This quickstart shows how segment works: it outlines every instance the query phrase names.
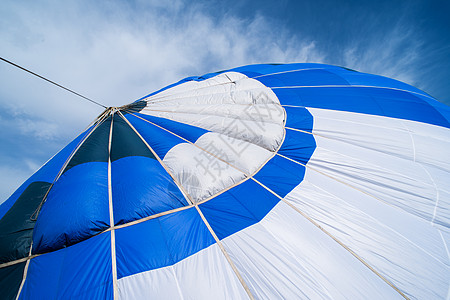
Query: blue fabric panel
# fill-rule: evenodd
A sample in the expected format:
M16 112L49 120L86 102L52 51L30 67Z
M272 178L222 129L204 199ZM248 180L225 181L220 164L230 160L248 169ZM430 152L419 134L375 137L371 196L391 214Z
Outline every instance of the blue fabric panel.
M417 95L402 91L388 89L376 88L355 87L335 88L331 87L325 88L316 87L314 88L298 88L274 89L275 94L282 93L281 97L283 105L298 105L308 107L345 111L369 114L411 120L447 127L449 127L448 121L433 106L429 105L424 96ZM296 92L296 97L283 96L284 90L289 90L288 93Z
M42 255L32 259L29 265L27 278L23 287L20 299L113 299L111 248L110 231L99 235L80 243L60 250Z
M428 103L429 98L427 97L402 91L377 88L366 88L365 92L369 95L374 98L383 111L385 116L398 118L422 122L445 127L450 127L450 124L447 120L441 113Z
M382 115L383 113L381 109L374 99L362 91L363 88L345 87L327 88L315 87L313 88L277 88L273 90L277 96L280 94L279 98L282 105L291 105L309 107L358 112L370 114Z
M112 192L114 216L115 224L120 224L184 206L188 205L182 194L170 176L157 160L145 157L136 156L122 158L116 161L112 162Z
M427 98L423 98L423 99L439 112L447 121L449 124L450 122L450 106L447 105L437 101L437 100Z
M121 228L116 230L116 255L118 279L134 274L167 266L174 263L167 245L160 223L158 219L153 219L127 227Z
M312 132L313 124L313 118L311 114L306 108L298 107L284 107L287 117L285 126L288 127L293 128L309 132Z
M326 70L320 69L313 69L307 70L294 71L286 73L275 74L273 75L260 77L256 79L268 87L277 87L300 86L310 86L333 85L348 85L348 82L341 77Z
M180 138L152 124L132 115L127 115L125 116L136 130L162 160L167 153L167 152L177 144L185 142ZM139 116L143 117L146 115L141 115Z
M340 69L340 67L329 65L313 63L294 63L292 64L260 64L245 66L240 67L229 70L231 71L240 72L245 74L249 72L254 73L259 73L260 75L271 74L296 70L315 69L325 69L329 70Z
M417 93L424 95L428 95L426 93L412 86L402 82L387 77L358 72L354 71L351 71L341 68L337 69L333 69L331 72L345 79L349 84L354 85L372 86L385 87L400 89Z
M81 134L59 152L28 179L3 203L0 206L0 220L4 215L12 206L20 196L27 187L33 182L40 181L45 182L52 183L55 178L64 164L78 144L88 133L92 128L92 127Z
M305 164L308 162L316 148L316 144L313 134L307 133L286 129L286 134L285 139L281 147L278 152L280 154L290 158L303 164Z
M108 196L107 163L99 162L92 162L75 166L63 174L55 184L51 190L45 202L39 215L34 229L33 238L33 253L43 253L62 248L88 238L109 227L109 204Z
M254 178L269 188L281 197L284 197L303 180L305 172L305 167L298 164L282 157L275 155L254 177Z
M166 129L170 131L169 132L136 117L131 115L125 116L141 135L160 157L162 159L168 151L176 145L183 142L186 143L184 140L174 135L175 134L193 143L202 135L208 132L208 131L201 128L162 118L141 114L135 114L140 117Z
M248 180L243 183L224 193L204 203L199 205L200 208L208 222L220 240L260 221L280 200L274 195L252 180Z
M304 107L305 106L298 92L297 93L298 89L294 88L277 88L279 89L274 89L272 90L275 94L279 100L281 105L291 105L295 106Z
M156 117L148 115L142 114L135 114L166 129L174 133L191 142L195 142L198 138L209 131L201 128L182 123L163 118Z
M188 209L150 220L127 227L116 230L116 242L117 264L118 278L120 278L134 274L171 265L195 253L212 245L215 241L194 207Z

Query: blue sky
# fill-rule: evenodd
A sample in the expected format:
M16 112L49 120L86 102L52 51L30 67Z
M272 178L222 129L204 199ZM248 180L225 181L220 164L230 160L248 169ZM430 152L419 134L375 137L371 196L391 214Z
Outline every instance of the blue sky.
M123 105L187 76L203 74L247 64L270 62L319 62L343 66L360 71L388 76L411 84L429 93L440 101L450 106L450 1L336 1L326 0L304 1L114 1L6 1L0 3L0 56L13 61L108 106ZM100 113L102 109L11 66L4 63L0 63L0 189L0 204L47 160L79 133Z

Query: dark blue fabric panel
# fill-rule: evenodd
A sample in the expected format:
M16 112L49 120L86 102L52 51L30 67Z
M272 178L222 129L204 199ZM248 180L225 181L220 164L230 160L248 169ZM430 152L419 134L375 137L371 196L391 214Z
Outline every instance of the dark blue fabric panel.
M88 136L86 138L77 150L65 168L63 172L67 172L69 169L78 165L90 162L107 162L109 155L108 149L110 129L112 120L111 115L103 121L98 124L98 126L93 129L91 134Z
M167 152L177 144L185 142L180 138L163 129L132 115L127 115L125 116L132 125L139 133L142 137L162 160L167 153ZM139 116L144 117L144 114Z
M256 223L260 221L279 201L277 197L252 180L248 180L243 183L224 193L200 205L199 206L205 217L220 240Z
M193 254L212 245L215 241L195 208L188 209L150 220L134 225L116 230L116 242L117 264L118 278L120 278L134 274L171 265Z
M108 164L101 162L92 162L75 166L63 174L55 184L51 190L43 206L36 223L33 235L33 253L42 253L58 249L76 243L89 237L109 227L109 208L107 170Z
M123 158L113 162L111 171L112 179L112 191L114 218L115 224L120 224L184 206L188 205L182 194L170 176L157 160L145 157L137 156Z
M44 182L52 183L68 158L81 140L85 137L92 128L92 127L81 134L59 152L28 179L3 203L0 206L0 220L4 215L12 206L29 185L33 182L41 181Z
M113 299L111 248L110 232L104 233L82 242L64 249L42 255L32 259L29 266L27 278L23 287L20 299L109 299Z
M285 73L281 73L268 76L263 76L256 79L268 87L303 86L310 86L333 85L348 85L348 82L341 77L326 70L320 69L313 69L307 70L293 71Z
M286 123L286 127L294 128L297 129L305 131L312 132L313 124L313 118L311 114L306 108L298 107L284 107L287 116Z
M18 263L7 267L0 268L0 282L1 300L15 300L21 284L23 279L23 275L26 263L27 262Z
M45 182L32 182L17 200L11 208L0 221L0 264L23 258L28 256L30 250L32 239L32 235L35 223L33 216L50 187L50 184Z
M269 188L281 197L284 197L303 180L305 172L305 167L298 164L282 157L275 155L254 177L254 178Z
M307 133L286 129L286 134L284 142L278 152L280 154L295 160L303 164L307 163L311 157L313 153L316 148L316 144L313 134Z
M116 114L114 117L113 122L112 137L111 141L110 160L113 162L121 158L133 156L139 156L151 158L156 160L155 156L148 147L136 133L122 117ZM109 133L107 136L109 137Z

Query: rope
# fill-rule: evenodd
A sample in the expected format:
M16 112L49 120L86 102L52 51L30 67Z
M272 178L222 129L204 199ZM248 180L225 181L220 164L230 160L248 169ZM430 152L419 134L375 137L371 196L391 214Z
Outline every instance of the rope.
M44 77L27 69L16 64L12 62L1 57L0 56L0 60L1 60L16 67L33 75L40 78L57 86L78 96L93 103L102 107L106 109L107 107L95 101L76 92L59 84Z

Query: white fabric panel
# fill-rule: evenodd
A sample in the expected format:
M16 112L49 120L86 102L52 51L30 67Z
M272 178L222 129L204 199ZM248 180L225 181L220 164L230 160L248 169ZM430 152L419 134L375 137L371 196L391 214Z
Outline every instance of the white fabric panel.
M444 226L441 230L447 230L450 234L450 229L449 229L446 221L450 215L450 207L448 204L448 199L450 199L449 179L448 172L444 170L426 165L422 165L424 169L430 177L432 181L436 188L436 199L435 208L433 212L432 223L437 224Z
M449 192L450 192L450 188L448 180L448 171L426 165L422 165L424 169L425 169L432 181L436 186L439 190L443 190Z
M449 223L450 213L450 204L449 206L450 193L446 192L447 191L440 190L439 192L437 201L436 201L431 222L434 224L442 225L442 227L438 227L442 230L450 233Z
M432 176L434 169L438 170L442 180L450 183L450 173L443 171L446 167L445 157L450 157L450 130L445 131L436 126L414 122L414 128L419 132L418 128L423 128L419 131L428 135L417 135L421 138L419 142L427 145L430 154L424 157L419 150L418 143L414 143L413 136L405 126L402 120L378 116L372 116L354 113L329 111L317 109L309 109L314 118L314 133L317 147L308 165L313 168L367 193L386 203L400 208L424 219L444 226L445 231L450 227L450 214L446 214L450 205L450 198L437 185ZM434 138L434 131L440 136L448 135L448 148L443 140ZM437 214L435 208L437 204L441 213Z
M248 78L245 75L233 72L228 72L200 82L187 82L145 99L148 103L141 113L184 123L222 134L258 145L274 152L283 141L285 113L273 91L256 80ZM184 91L181 95L179 91Z
M144 100L155 104L164 101L174 101L175 104L177 100L185 101L183 99L196 98L202 98L201 96L223 93L232 96L230 97L225 96L218 98L216 97L213 99L221 101L215 103L235 103L236 100L240 103L246 99L253 99L253 97L245 97L246 93L240 93L238 97L233 97L239 92L251 90L261 90L267 93L273 94L270 88L266 87L258 81L247 77L246 75L236 72L226 72L202 81L189 81L178 85L163 91L155 95L145 98ZM267 103L269 102L267 98L264 101L264 97L259 97L258 99ZM222 102L227 100L232 102ZM253 103L251 101L246 103ZM179 104L185 103L184 101ZM212 103L216 102L207 102Z
M428 222L396 208L385 204L363 193L330 178L324 175L308 169L303 182L285 198L317 222L326 230L350 248L412 299L440 299L445 298L449 287L450 269L450 262L442 239L437 229Z
M421 123L407 120L402 120L403 124L410 132L414 142L415 156L416 161L446 171L450 170L450 129L438 126ZM446 186L448 189L448 181Z
M401 120L397 119L371 115L331 110L311 108L307 108L314 118L313 129L313 133L324 137L365 148L407 159L414 160L414 149L410 135Z
M218 246L215 244L179 262L174 265L137 274L122 278L118 280L119 290L119 299L218 299L249 299L241 284Z
M163 160L171 173L180 183L195 202L198 202L219 192L226 188L231 186L245 178L244 174L223 161L220 160L197 147L191 144L185 143L181 143L172 148L165 156Z
M215 156L227 162L248 174L252 174L258 170L274 153L254 144L250 143L217 133L210 132L201 136L195 143L198 146L210 152Z
M444 246L447 253L448 260L450 261L450 233L448 232L443 232L441 231L439 232L443 241ZM450 283L449 285L449 293L450 291Z
M393 299L403 299L400 295L348 252L341 246L293 209L281 201L261 222L254 225L224 239L223 244L254 296L258 299Z
M235 85L229 84L218 87L213 87L192 92L188 94L177 94L153 100L151 97L146 99L147 103L146 110L158 110L165 111L164 108L168 107L170 111L180 111L175 108L178 106L184 106L188 103L192 105L200 106L205 105L224 105L229 106L238 104L247 106L252 105L256 105L262 107L265 105L269 107L274 104L279 105L279 101L271 89L268 88L252 79L242 81L248 85L246 86L242 86L243 90L237 90ZM247 84L249 83L253 84L255 82L259 84L257 87Z
M308 108L314 118L313 132L317 147L307 165L307 171L301 184L285 197L355 252L412 299L442 299L447 297L450 285L450 262L448 244L450 217L450 194L447 190L450 179L448 160L450 156L450 130L432 125L378 116Z
M270 105L266 103L261 103L257 104L252 102L248 103L221 103L215 104L208 101L198 101L201 103L190 103L186 105L186 99L184 99L185 103L177 103L176 105L166 102L160 105L149 103L146 110L150 111L171 113L170 115L178 113L189 114L206 115L226 117L233 116L231 117L247 120L259 120L271 123L279 124L283 122L284 115L283 108L279 105ZM183 106L183 110L180 112L180 106ZM249 98L251 98L251 94L249 94ZM225 98L226 94L223 95ZM214 97L220 99L222 98Z
M275 151L281 143L284 135L284 128L282 123L278 124L263 120L258 119L252 120L240 119L239 116L228 116L224 117L212 115L189 114L181 113L172 114L164 112L160 112L146 111L145 114L168 119L202 128L210 131L215 132L258 145L271 151Z
M175 278L172 266L167 267L140 273L125 277L118 280L118 299L128 299L132 300L139 299L183 299L180 293L176 278Z
M195 145L184 143L179 144L172 148L165 156L163 161L192 198L196 202L200 201L217 193L231 186L244 179L246 174L253 174L274 154L265 149L254 144L232 138L218 133L208 132L196 140Z
M248 296L238 278L218 246L215 244L208 248L178 263L173 267L179 283L180 289L183 295L184 299L248 299Z

